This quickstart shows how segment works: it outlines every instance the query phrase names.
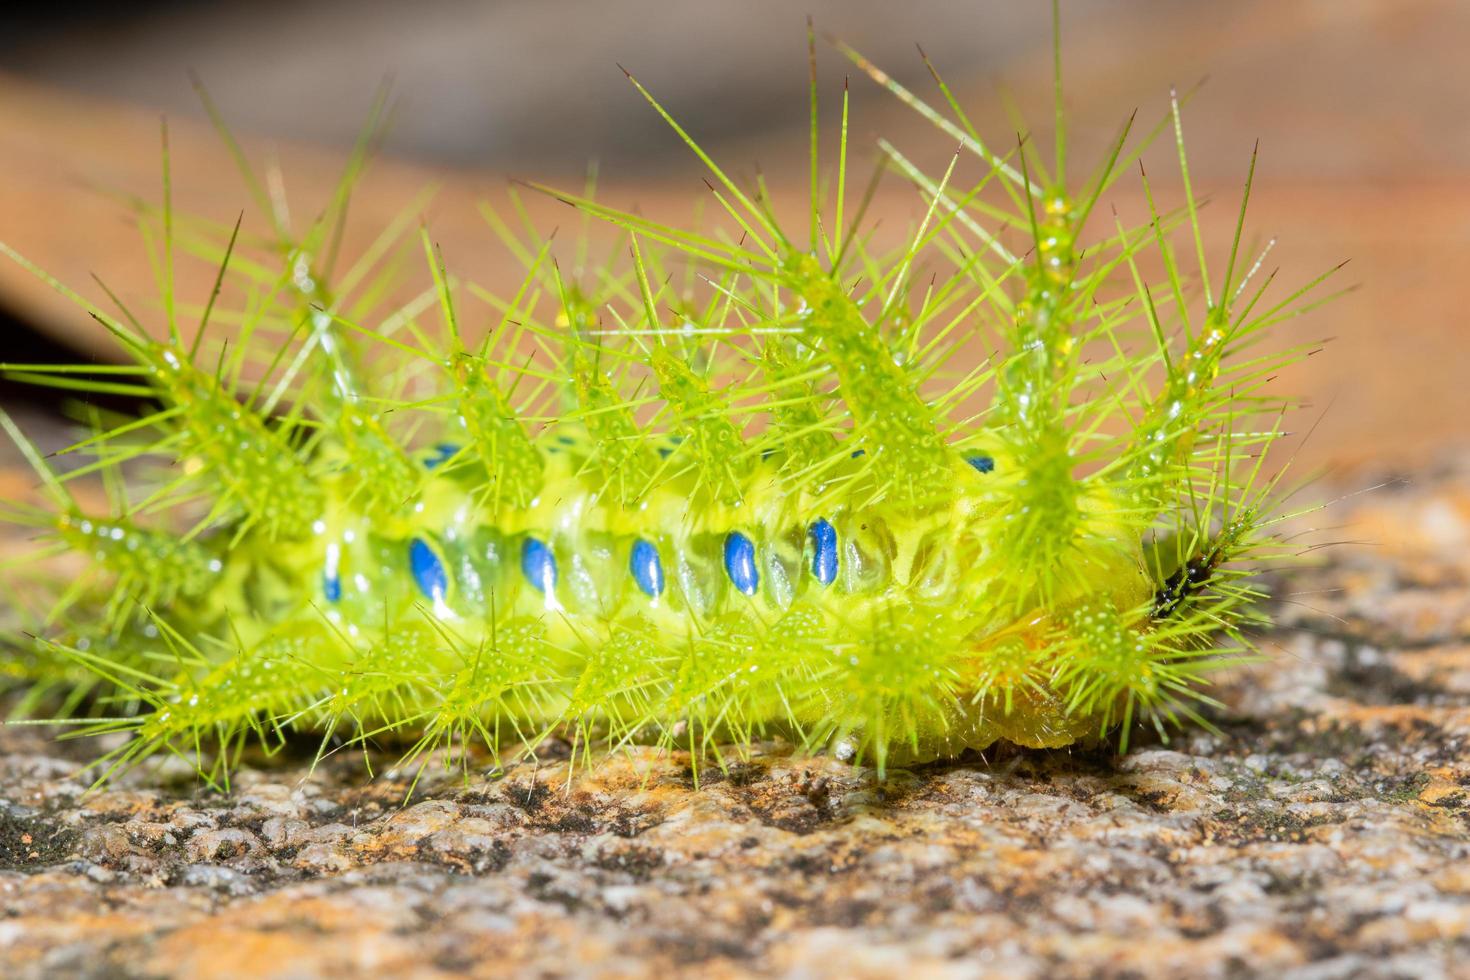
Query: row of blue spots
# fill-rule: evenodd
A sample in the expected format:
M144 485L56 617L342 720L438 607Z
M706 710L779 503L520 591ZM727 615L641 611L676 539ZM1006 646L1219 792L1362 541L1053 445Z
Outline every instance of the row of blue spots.
M754 543L742 532L732 531L725 538L723 555L725 571L732 585L741 593L748 596L756 594L759 584L759 574L757 569ZM826 518L819 518L809 526L808 532L813 545L812 574L825 587L836 580L839 558L836 528Z
M448 592L448 576L443 564L430 546L422 538L415 538L410 542L409 555L410 570L415 582L424 596L435 602L443 600ZM527 581L541 592L546 593L554 590L558 580L558 572L554 555L545 543L535 538L528 538L522 543L521 558L521 570ZM326 590L329 600L335 602L340 596L340 581L334 578L327 580ZM663 587L661 566L658 571L659 590Z
M430 546L422 538L413 538L409 547L409 562L411 575L424 596L436 602L443 600L448 591L448 576L443 564ZM323 572L323 593L329 603L338 603L342 595L342 585L340 576L334 566Z
M429 599L436 602L443 600L448 592L448 576L443 564L430 546L422 538L415 538L410 542L409 554L410 572L421 592ZM521 545L521 571L528 583L544 594L554 591L558 581L558 569L554 554L544 541L528 537ZM651 597L658 597L666 587L661 561L654 546L640 539L634 546L630 567L640 588ZM341 593L340 577L324 575L324 590L329 601L339 601Z
M656 547L642 538L635 542L630 555L629 569L641 591L651 598L658 598L665 590L665 577L660 557Z
M723 563L729 581L741 594L753 596L760 586L754 542L742 532L732 531L724 538ZM434 602L442 601L448 593L448 574L440 558L423 538L413 538L408 549L411 575L424 596ZM529 536L521 545L521 571L528 583L543 593L554 591L558 581L558 569L554 554L546 542ZM826 587L836 580L839 562L838 540L835 528L826 518L818 518L808 529L813 548L811 570L815 579ZM630 552L629 569L639 589L651 598L658 598L666 589L665 573L657 547L646 539L638 539ZM334 570L323 575L323 591L328 601L335 603L341 599L341 580Z

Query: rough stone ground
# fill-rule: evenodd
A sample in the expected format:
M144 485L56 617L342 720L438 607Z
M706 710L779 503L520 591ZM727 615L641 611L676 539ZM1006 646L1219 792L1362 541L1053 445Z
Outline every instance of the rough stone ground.
M0 974L7 976L621 976L664 975L909 976L1436 976L1463 972L1470 934L1470 466L1358 496L1318 517L1371 546L1327 549L1320 564L1278 583L1284 627L1265 643L1272 658L1226 685L1219 736L1196 730L1125 754L1009 752L895 774L887 782L829 759L795 759L776 746L694 789L685 760L641 755L609 762L568 785L554 766L426 780L405 808L406 774L383 772L367 783L357 761L334 760L307 780L308 755L261 761L241 773L232 797L202 793L182 773L139 774L104 792L84 796L77 753L32 729L0 730Z

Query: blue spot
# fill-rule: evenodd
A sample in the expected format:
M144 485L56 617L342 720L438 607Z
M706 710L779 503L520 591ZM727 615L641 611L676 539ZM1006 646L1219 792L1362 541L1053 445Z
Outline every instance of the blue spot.
M982 474L990 473L994 470L995 464L994 459L987 455L976 455L968 457L966 461L975 469Z
M859 449L850 453L850 458L857 458L865 455L865 450Z
M667 458L673 453L673 448L665 446L663 447L658 447L657 452L661 458Z
M523 542L521 552L521 570L527 581L540 592L547 593L554 590L558 579L556 562L551 550L545 543L535 538L528 537Z
M761 456L762 461L769 459L777 454L777 450L773 448L762 449Z
M832 524L824 518L819 518L809 526L809 535L813 543L812 574L822 585L830 585L836 578L838 567L837 533Z
M657 598L665 589L665 579L660 557L656 547L646 540L640 539L634 543L630 558L629 568L640 589L651 598Z
M557 441L564 445L572 445L576 442L572 437L565 435L561 435L557 437Z
M756 594L759 582L759 577L755 561L755 550L753 542L741 532L731 531L724 541L723 559L728 578L738 591L747 596Z
M461 447L455 443L442 442L435 444L433 454L423 460L424 468L432 470L450 459L460 451Z
M446 570L438 557L426 542L420 538L413 538L410 544L409 554L411 574L424 596L435 602L442 601L447 594L448 580Z
M328 602L335 603L340 600L342 592L341 579L334 571L323 574L323 592Z

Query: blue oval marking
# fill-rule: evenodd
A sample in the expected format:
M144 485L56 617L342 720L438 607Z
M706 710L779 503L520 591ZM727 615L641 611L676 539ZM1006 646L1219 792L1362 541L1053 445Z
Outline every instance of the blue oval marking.
M326 548L322 579L324 596L329 603L336 603L340 600L342 593L342 585L340 575L341 553L341 544L335 541L328 544Z
M836 531L832 524L824 518L819 518L809 526L809 533L814 549L811 568L813 576L823 585L829 585L836 579L838 568L838 544Z
M409 555L411 573L421 592L432 601L437 602L442 601L447 594L448 578L444 565L428 544L422 538L413 538L410 544Z
M548 593L554 590L557 583L558 575L555 558L550 548L539 539L528 537L523 542L521 552L521 570L527 581L540 592Z
M859 449L854 451L850 454L850 458L858 458L864 456L867 452L863 449Z
M634 543L630 557L629 568L639 588L650 598L658 598L665 589L665 578L660 556L656 547L646 540L640 539Z
M994 460L991 456L985 455L977 455L968 457L966 461L976 470L980 473L985 474L992 472L995 466Z
M750 538L738 531L732 531L725 538L723 553L724 566L730 581L738 591L747 596L756 594L759 582L759 576L755 560L755 547Z
M426 469L432 470L446 462L460 451L461 445L447 442L441 442L434 445L432 454L423 460L423 464Z

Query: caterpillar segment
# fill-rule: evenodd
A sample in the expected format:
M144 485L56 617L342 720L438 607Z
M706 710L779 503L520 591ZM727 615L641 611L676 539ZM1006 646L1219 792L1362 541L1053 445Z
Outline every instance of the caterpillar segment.
M201 371L178 346L148 343L136 352L139 362L153 373L151 394L172 410L168 422L178 445L176 452L191 483L213 498L215 514L233 512L247 524L259 524L270 538L285 540L303 538L325 504L322 489L290 445L291 434L245 406L217 377Z
M838 378L837 391L853 420L852 445L870 457L868 465L874 480L902 506L922 507L927 504L942 503L949 490L955 456L936 428L933 412L903 367L897 364L875 325L869 322L831 274L809 255L793 256L792 287L806 305L811 334L820 338L819 356Z
M584 759L596 748L651 741L719 762L770 735L888 768L985 749L997 741L1048 748L1203 716L1211 674L1253 656L1247 630L1264 615L1250 569L1282 561L1274 477L1262 469L1290 403L1264 390L1266 376L1299 352L1259 353L1260 334L1299 311L1324 277L1268 306L1236 248L1203 313L1191 312L1174 231L1200 236L1194 200L1139 227L1095 228L1096 203L1142 148L1125 149L1129 127L1081 190L1068 189L1061 150L1049 173L1029 141L1004 158L979 141L942 81L937 109L844 48L863 71L961 144L942 177L928 177L884 143L885 165L916 192L921 216L897 244L880 244L847 196L846 90L835 183L815 181L807 233L781 228L769 200L734 183L634 79L633 84L705 163L723 216L712 230L679 230L575 194L555 196L616 231L621 250L598 264L581 243L570 273L559 267L551 240L524 242L488 207L485 215L526 272L510 299L455 281L423 232L430 287L400 306L380 261L413 222L400 221L339 278L305 263L322 250L363 164L355 158L322 221L294 235L277 214L265 254L237 255L235 235L195 250L219 263L221 310L237 334L202 344L213 293L193 342L147 340L140 325L123 326L5 247L6 252L109 326L132 363L112 385L150 404L137 420L102 420L55 465L2 419L37 473L46 503L4 508L6 519L43 529L47 557L75 555L92 571L55 591L10 675L104 692L63 720L121 739L98 768L102 779L165 752L185 756L220 787L248 741L274 747L291 731L315 732L324 752L399 740L411 759L465 760L469 741L498 754L569 732ZM117 487L110 513L80 507L69 488L99 475ZM10 375L76 388L73 366L6 364ZM463 306L480 299L496 322L482 340L465 336ZM227 310L232 283L296 284Z

